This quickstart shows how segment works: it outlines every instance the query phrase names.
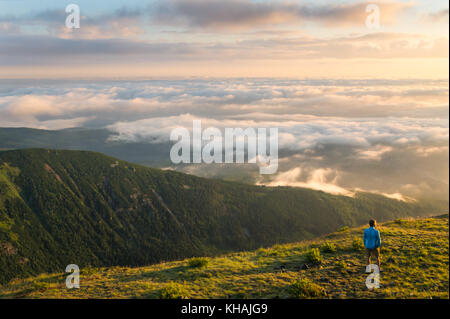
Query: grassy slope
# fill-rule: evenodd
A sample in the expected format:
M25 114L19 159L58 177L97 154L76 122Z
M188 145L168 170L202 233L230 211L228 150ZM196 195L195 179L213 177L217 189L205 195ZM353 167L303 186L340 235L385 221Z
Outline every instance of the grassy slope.
M119 267L81 269L81 288L77 290L69 290L65 288L65 274L46 274L24 280L15 280L0 288L0 298L157 298L163 295L167 297L206 298L278 298L305 297L302 286L297 290L298 294L293 294L292 287L296 281L303 278L303 283L311 283L311 287L308 291L316 292L320 298L449 298L449 268L448 215L437 218L397 220L379 225L383 240L382 259L381 288L370 292L365 285L367 275L364 271L364 252L358 249L354 243L356 238L360 238L363 228L347 229L310 241L284 245L278 245L271 248L222 256L208 259L208 264L202 268L189 266L189 260L158 264L152 266L135 268ZM308 250L312 248L321 248L325 242L334 243L337 248L336 252L330 253L321 252L323 260L321 265L312 266L306 270L301 270L300 266L305 263ZM321 287L327 295L320 295Z

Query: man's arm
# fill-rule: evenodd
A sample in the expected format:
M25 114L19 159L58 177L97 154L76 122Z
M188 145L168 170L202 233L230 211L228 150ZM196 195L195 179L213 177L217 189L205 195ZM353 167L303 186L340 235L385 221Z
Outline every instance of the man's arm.
M364 246L365 246L367 234L367 232L368 231L364 230L363 237L363 242Z
M377 247L381 247L381 240L380 233L381 232L377 231L376 245Z

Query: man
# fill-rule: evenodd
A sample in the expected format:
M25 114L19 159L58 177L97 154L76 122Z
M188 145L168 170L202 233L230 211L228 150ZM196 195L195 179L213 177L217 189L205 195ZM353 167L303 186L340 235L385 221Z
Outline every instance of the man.
M363 240L367 253L367 262L369 266L371 263L371 255L375 256L376 258L376 263L379 268L380 268L380 253L379 249L381 245L381 240L379 231L375 229L376 225L376 221L372 219L368 222L370 227L364 230Z

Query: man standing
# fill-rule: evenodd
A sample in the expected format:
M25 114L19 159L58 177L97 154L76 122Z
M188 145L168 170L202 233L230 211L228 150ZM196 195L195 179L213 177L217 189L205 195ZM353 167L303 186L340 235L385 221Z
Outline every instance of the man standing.
M375 229L376 225L376 221L372 219L368 222L370 227L364 230L363 240L367 253L367 262L369 266L371 263L371 255L374 255L376 258L376 263L379 269L380 267L380 252L379 247L380 249L381 243L380 233L379 231Z

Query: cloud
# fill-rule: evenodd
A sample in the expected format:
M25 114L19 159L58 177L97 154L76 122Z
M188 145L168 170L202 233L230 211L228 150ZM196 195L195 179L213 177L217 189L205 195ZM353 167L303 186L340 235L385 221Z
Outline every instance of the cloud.
M192 0L170 0L161 2L153 14L154 20L158 23L172 25L175 23L184 24L195 27L218 29L223 28L235 28L239 29L257 25L278 24L298 21L299 17L296 13L298 7L291 4L281 4L262 2L254 2L247 0L236 0L224 1L214 0L210 1Z
M388 146L380 145L376 145L375 147L363 150L359 153L361 159L370 160L381 160L383 155L384 154L392 151L393 149L392 147Z
M168 25L179 24L191 27L216 31L221 30L227 31L253 28L270 25L302 24L306 21L319 23L328 26L363 26L367 17L366 8L368 3L362 2L343 4L311 5L300 5L294 2L260 2L248 0L231 0L227 1L213 0L208 1L196 0L170 0L161 2L153 14L154 22ZM401 12L412 5L411 3L397 2L391 1L380 4L382 12L383 24L394 23Z
M55 27L52 33L61 38L94 39L101 39L134 38L145 33L144 26L146 25L141 21L146 18L142 16L142 9L138 8L131 9L126 7L122 7L109 14L94 17L84 16L81 21L82 26L78 29L69 29L59 23L58 27Z
M311 4L303 5L293 1L217 0L160 0L155 4L131 7L125 5L97 15L81 12L81 29L71 30L65 28L64 24L67 14L64 10L50 9L18 15L0 15L0 26L9 33L17 34L24 30L30 31L29 27L33 27L31 34L50 35L65 38L101 39L106 38L125 38L134 37L144 33L150 22L171 27L183 26L210 32L233 32L247 30L261 31L265 27L270 27L269 32L279 32L284 30L277 30L276 26L303 26L310 23L324 27L356 27L365 28L367 2L363 1L329 4ZM412 2L393 1L378 1L381 13L381 21L382 25L396 24L402 13L412 6ZM445 11L432 14L440 17L445 15Z
M20 27L18 25L8 22L3 21L3 23L0 19L0 34L18 34L22 31L20 31Z
M87 86L83 82L65 81L49 81L47 86L30 87L26 81L18 81L15 85L4 86L5 92L0 91L0 111L3 117L20 120L26 118L42 119L60 117L96 116L112 124L120 121L127 122L150 118L174 117L184 114L189 114L195 117L223 120L263 123L278 123L283 127L290 127L297 133L307 133L321 131L336 118L336 127L341 130L332 134L345 132L346 128L363 131L368 127L377 126L379 122L377 118L393 117L392 122L397 118L409 118L396 122L411 127L415 125L420 131L420 125L415 122L415 118L432 123L448 116L448 81L426 80L278 80L263 79L256 80L234 80L135 81L103 82L90 82ZM392 121L388 119L381 122L387 126ZM307 126L295 127L308 122Z
M6 15L8 16L0 16L0 30L6 31L1 34L12 34L10 35L25 34L24 30L32 27L35 31L27 35L53 36L51 37L70 39L110 39L135 37L143 33L143 24L141 20L143 11L138 8L121 7L109 13L95 16L88 16L81 14L80 29L66 29L65 22L68 15L64 10L45 10L34 13L30 13L19 16Z
M341 62L348 66L358 61L362 69L371 68L375 60L384 65L391 59L402 59L403 63L409 59L437 59L448 58L448 39L416 35L383 33L375 35L340 37L333 39L324 39L308 37L286 38L269 38L265 39L253 38L236 42L225 42L218 44L191 41L187 42L163 42L115 38L100 38L92 39L51 37L43 35L14 35L0 36L0 65L9 67L18 66L27 66L28 73L32 67L36 68L44 65L48 69L60 68L63 73L71 73L75 67L91 71L105 66L122 74L124 67L137 67L143 71L152 66L158 68L169 63L181 64L187 67L202 63L206 65L219 65L223 68L223 61L228 61L233 68L239 65L252 69L256 65L266 64L281 63L289 65L291 69L298 68L297 64L310 64L320 68L323 63ZM361 59L375 59L365 61Z
M433 23L440 23L444 22L448 23L449 21L449 10L450 9L446 8L438 11L426 14L423 15L421 20L422 22Z
M306 181L301 181L302 175L302 169L298 167L291 170L278 174L274 179L267 183L257 183L257 184L271 187L284 186L308 188L319 190L329 193L338 195L353 196L355 193L337 185L338 173L330 169L317 169L306 176Z
M120 39L98 39L94 40L86 39L68 39L44 36L40 36L19 35L17 36L0 36L0 65L27 64L36 64L35 56L39 56L41 62L50 63L59 63L64 62L69 68L71 64L81 64L89 66L94 64L109 63L113 61L126 62L129 57L137 57L139 61L145 63L153 58L159 61L166 60L171 60L193 56L195 52L202 48L182 43L171 44L169 43L149 43L145 42ZM90 57L93 60L86 60Z

